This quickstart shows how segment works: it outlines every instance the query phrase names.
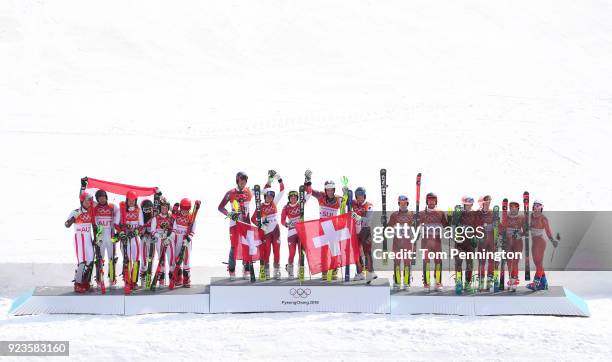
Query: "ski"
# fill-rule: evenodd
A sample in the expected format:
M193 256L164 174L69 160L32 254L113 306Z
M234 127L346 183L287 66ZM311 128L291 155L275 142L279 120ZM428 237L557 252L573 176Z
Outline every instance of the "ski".
M496 204L493 208L493 238L494 244L499 251L499 234L500 212L500 208ZM493 281L493 289L494 293L499 292L499 262L495 260L494 264Z
M348 190L347 213L351 213L352 212L353 192L352 190ZM346 263L348 264L345 267L345 272L344 281L346 282L350 282L350 264Z
M155 273L151 282L150 289L151 291L155 291L157 284L159 281L163 272L163 267L165 264L165 259L167 248L166 238L168 238L170 233L169 231L164 239L160 241L161 245L160 246L160 250L158 264Z
M455 239L455 248L457 248L456 234L461 223L463 209L461 205L456 205L453 210L452 208L450 222L453 229L453 236ZM456 261L455 266L455 293L458 295L462 294L463 290L463 261L459 265ZM449 259L449 266L451 261Z
M501 228L500 248L502 251L506 249L507 235L506 227L507 223L508 199L504 198L502 202ZM505 289L505 274L506 262L503 257L500 263L499 290L501 291Z
M529 192L525 191L523 194L523 200L525 220L524 226L525 250L525 280L528 281L530 280L530 234L529 211Z
M414 221L414 225L416 231L419 225L419 211L420 199L421 177L421 173L418 173L416 177L416 211ZM411 265L416 265L416 257L413 257L411 261ZM414 235L414 239L413 242L416 243L417 241L417 235Z
M386 229L388 220L387 217L386 204L387 188L386 177L387 170L383 168L384 169L380 169L381 194L382 204L382 215L381 219L383 228L383 230ZM388 246L387 239L383 234L383 256L384 254L383 261L383 265L388 265L388 256L387 254L388 250Z
M94 229L95 230L94 247L96 259L96 279L99 287L102 294L106 294L106 289L104 281L104 270L103 272L104 261L102 258L99 242L101 240L103 232L103 228L99 226L95 226Z
M191 242L188 237L192 229L201 203L200 200L196 200L193 209L188 227L180 250L176 258L174 271L170 279L168 288L173 289L175 285L178 278L178 272L181 268L184 258L187 247L187 243Z
M129 238L127 234L127 230L123 230L123 235L120 240L122 246L123 258L123 267L122 272L124 283L124 294L131 294L131 272L129 266L129 255L127 245ZM120 206L120 225L125 229L126 225L127 205L126 201L121 201Z
M261 230L262 223L261 220L261 190L260 185L254 185L253 190L255 200L255 204L256 208L255 207L256 219L256 225L259 230ZM260 269L259 278L262 282L266 280L265 265L265 261L262 254L260 256ZM251 277L251 282L255 282L254 274ZM254 264L252 260L249 260L250 264Z
M298 244L300 256L298 274L298 279L303 282L305 278L304 261L304 252L303 247L301 243L301 239L298 237L299 246ZM300 218L300 222L304 222L305 198L305 186L300 184L299 190L299 194Z
M155 248L155 238L151 235L146 235L147 237L143 237L142 242L148 244L148 253L146 261L147 261L147 269L145 275L145 288L150 289L152 281L152 267Z

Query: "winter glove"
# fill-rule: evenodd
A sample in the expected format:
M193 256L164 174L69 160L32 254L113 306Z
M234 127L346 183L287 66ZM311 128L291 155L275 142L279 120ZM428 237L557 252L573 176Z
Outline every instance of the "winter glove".
M273 178L279 182L282 183L282 179L280 175L281 174L276 173Z
M227 217L234 221L237 221L239 217L239 213L236 212L232 210L227 215Z
M344 195L348 194L348 190L349 192L348 186L344 186L342 187L343 195Z
M351 214L352 219L358 222L363 218L355 212L353 211Z
M293 228L295 226L294 221L291 220L287 222L286 225L287 228Z
M307 169L304 174L305 176L305 184L310 183L311 181L312 171Z
M557 247L559 243L559 240L555 239L551 239L551 243L553 244L554 248L558 248Z
M85 189L87 187L88 179L87 177L83 177L82 179L81 177L81 189Z
M123 242L126 242L127 240L127 236L125 232L121 231L119 234L119 240Z

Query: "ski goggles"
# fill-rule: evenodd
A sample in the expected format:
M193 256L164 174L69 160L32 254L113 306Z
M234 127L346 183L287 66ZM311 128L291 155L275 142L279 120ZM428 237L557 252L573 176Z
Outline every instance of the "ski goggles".
M290 191L288 194L288 198L290 199L292 197L296 197L297 199L298 195L298 192L296 191Z
M142 212L146 214L151 213L152 213L152 207L144 207L143 209L142 207Z
M399 197L398 195L398 202L403 201L409 202L407 201L409 201L408 197L404 195L400 195Z
M355 192L355 196L364 196L366 195L365 191L361 190L359 190Z
M462 200L462 204L472 204L474 203L474 199L471 197L463 197Z

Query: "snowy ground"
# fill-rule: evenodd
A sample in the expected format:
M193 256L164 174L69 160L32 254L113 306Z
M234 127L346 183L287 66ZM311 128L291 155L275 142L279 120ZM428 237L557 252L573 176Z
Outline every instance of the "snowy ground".
M185 195L204 200L192 262L201 267L218 267L227 254L226 221L215 209L239 169L249 173L251 184L264 182L267 168L277 168L290 188L297 188L305 168L312 168L315 185L347 175L352 186L365 185L374 204L378 204L378 168L387 167L390 198L404 192L414 199L414 174L423 172L423 192L437 191L442 209L455 204L462 194L492 194L496 202L506 195L517 200L526 188L550 210L609 210L612 200L608 156L612 151L612 3L603 0L437 1L182 1L180 5L156 1L64 2L0 0L0 169L3 207L0 211L0 263L73 263L70 233L62 224L70 209L75 208L79 177L88 176L146 186L158 185L173 200ZM162 354L200 352L208 358L321 358L356 359L444 357L466 359L482 351L482 359L553 359L546 351L556 351L560 359L604 358L610 354L610 299L589 297L592 319L537 317L467 318L289 314L218 316L169 315L126 318L72 317L1 317L0 339L60 337L72 340L73 355L82 359L97 345L96 357L146 357L145 342ZM3 314L20 282L0 275ZM316 216L316 205L307 205L308 217Z
M520 316L497 317L401 316L351 314L274 313L270 314L214 315L173 314L126 317L80 316L26 316L0 319L0 340L69 340L71 357L78 360L102 359L107 360L159 359L190 360L196 354L204 359L328 360L424 360L435 359L472 360L476 359L497 360L608 360L612 350L609 342L612 338L612 301L607 298L587 300L593 314L591 318L576 318ZM0 299L0 314L8 309L9 300Z

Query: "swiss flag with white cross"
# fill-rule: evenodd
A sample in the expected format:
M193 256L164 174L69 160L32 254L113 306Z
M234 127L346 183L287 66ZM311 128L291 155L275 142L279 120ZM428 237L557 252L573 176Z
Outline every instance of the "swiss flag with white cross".
M355 224L350 214L344 214L342 215L304 222L297 223L295 228L305 250L309 268L311 274L316 274L340 267L356 263L359 259L359 244L356 232Z
M261 259L260 258L260 249L262 245L263 234L262 230L257 228L256 226L250 225L240 221L237 221L234 233L233 231L232 237L237 239L232 242L232 245L237 245L234 251L235 255L235 260L243 260L247 262Z

